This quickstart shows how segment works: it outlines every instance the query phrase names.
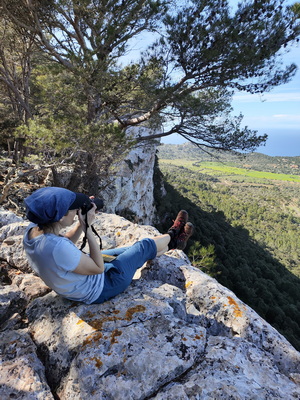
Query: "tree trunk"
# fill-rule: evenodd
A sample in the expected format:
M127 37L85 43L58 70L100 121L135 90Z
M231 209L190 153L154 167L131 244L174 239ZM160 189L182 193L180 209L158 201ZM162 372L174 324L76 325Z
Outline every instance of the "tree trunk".
M20 140L16 139L14 141L14 147L13 158L13 162L17 167L19 163L19 141Z
M69 182L66 188L72 191L79 191L79 189L82 183L82 169L80 164L76 164L74 168Z
M55 166L52 166L51 168L53 180L53 186L60 187L61 187L61 181L59 175Z
M87 194L93 195L97 195L98 194L99 186L99 167L97 162L94 158L92 154L88 154L87 160L87 164L85 170L86 174L85 175L85 179L83 183L83 188Z

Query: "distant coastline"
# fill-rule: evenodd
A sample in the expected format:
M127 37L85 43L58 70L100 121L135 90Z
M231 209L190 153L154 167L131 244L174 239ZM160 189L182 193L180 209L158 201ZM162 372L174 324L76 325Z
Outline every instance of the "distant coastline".
M300 156L300 128L296 130L289 130L285 132L281 129L273 129L266 133L268 134L268 139L266 145L260 147L255 151L271 156Z
M292 130L290 129L286 132L282 129L268 129L259 131L259 135L260 134L268 133L268 138L267 142L265 146L261 146L255 151L269 156L284 156L291 157L300 156L300 126L299 129ZM185 139L178 135L172 135L169 137L162 138L161 142L168 144L182 144L187 142Z

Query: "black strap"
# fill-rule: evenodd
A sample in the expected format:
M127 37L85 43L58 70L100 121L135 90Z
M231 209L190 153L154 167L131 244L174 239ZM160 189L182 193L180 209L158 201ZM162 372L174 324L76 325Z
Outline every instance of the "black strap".
M85 223L86 229L84 233L84 236L83 241L80 249L83 253L84 252L83 249L86 245L87 239L87 230L89 226L87 220L87 212L85 215ZM93 232L99 239L100 246L100 250L102 250L102 240L100 236L97 232L93 226L91 226L91 228Z

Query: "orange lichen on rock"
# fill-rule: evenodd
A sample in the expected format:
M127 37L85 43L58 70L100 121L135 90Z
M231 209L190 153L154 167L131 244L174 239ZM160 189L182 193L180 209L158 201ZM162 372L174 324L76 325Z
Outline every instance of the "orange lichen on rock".
M131 321L135 313L144 311L147 309L142 305L137 305L137 306L129 308L126 313L124 318L119 317L115 316L121 312L118 310L111 311L111 313L116 315L106 315L101 318L94 318L95 314L90 312L89 311L86 315L88 319L92 318L91 320L85 321L81 319L77 321L77 325L82 323L85 322L89 325L95 329L95 331L93 334L86 337L82 345L85 346L100 340L102 338L107 340L107 336L103 337L101 332L103 328L103 324L107 322L113 322L120 321L123 319L127 321ZM121 335L122 333L120 330L116 329L112 332L110 343L113 344L118 342L116 337Z
M229 303L229 305L233 305L234 308L233 313L234 311L234 316L237 317L242 317L243 314L240 308L237 303L232 297L228 296L227 296Z
M111 339L111 344L118 343L118 340L116 338L117 336L121 336L122 335L122 331L121 331L117 329L116 329L112 332Z
M102 338L102 333L100 332L96 332L91 335L87 336L85 340L83 342L83 346L86 346L92 343L94 343L98 341Z
M188 281L187 283L186 281L185 287L186 289L194 283L192 281Z
M92 311L87 311L85 315L86 315L87 318L91 318L95 316L95 313L91 312Z
M96 357L92 357L91 360L96 362L95 363L95 364L97 368L100 368L103 364L103 363L100 359Z
M194 339L201 340L199 339L203 338L203 334L199 334L201 335L195 335Z
M130 321L132 320L133 316L134 313L141 312L145 311L146 309L147 308L142 305L137 305L137 306L129 308L126 313L125 318L125 320Z
M88 312L86 315L89 320L89 321L80 320L76 323L79 324L85 322L91 326L97 331L102 330L103 326L104 323L109 322L119 321L123 318L115 316L121 312L118 310L113 310L106 314L111 314L100 318L94 318L96 314ZM131 321L134 313L141 312L145 311L146 309L147 308L142 305L137 305L137 306L129 308L126 312L124 319L128 321ZM113 314L115 315L110 315Z
M114 316L108 316L103 318L94 319L88 322L88 324L94 328L94 329L98 330L102 330L103 326L104 323L107 322L115 321L120 319Z

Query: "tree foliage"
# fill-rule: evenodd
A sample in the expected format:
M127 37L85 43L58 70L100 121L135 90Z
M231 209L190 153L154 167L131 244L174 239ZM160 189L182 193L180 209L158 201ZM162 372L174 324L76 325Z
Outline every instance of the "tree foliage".
M0 20L0 90L1 94L0 111L0 129L2 133L2 138L1 143L6 140L8 144L10 139L13 135L13 133L18 124L22 123L26 124L32 117L30 101L30 78L32 67L32 55L34 44L32 39L18 34L13 24L1 17ZM18 153L23 150L22 147L17 147L14 157L17 163Z
M9 24L20 41L30 43L39 54L39 61L30 72L30 90L25 93L26 102L30 105L30 117L44 129L50 129L56 135L63 134L70 147L79 145L97 165L97 157L90 148L100 148L106 136L108 147L121 138L123 147L128 129L146 124L150 127L149 134L144 136L137 134L136 142L178 133L198 145L211 148L252 150L266 140L266 136L241 125L243 116L232 117L230 104L233 90L245 90L251 93L265 91L292 78L297 68L294 64L284 67L277 63L281 51L299 36L299 25L295 9L284 6L283 0L250 0L239 3L233 11L226 0L194 0L176 3L166 0L50 0L0 0L0 11L4 22ZM148 35L149 43L138 61L130 61L130 48L142 35ZM26 121L26 137L34 135L34 131L29 132L31 124ZM8 48L4 35L1 40L1 47ZM1 68L1 78L8 90L8 81L3 80L4 74ZM52 138L48 144L52 146L57 141ZM60 148L54 148L56 155Z

